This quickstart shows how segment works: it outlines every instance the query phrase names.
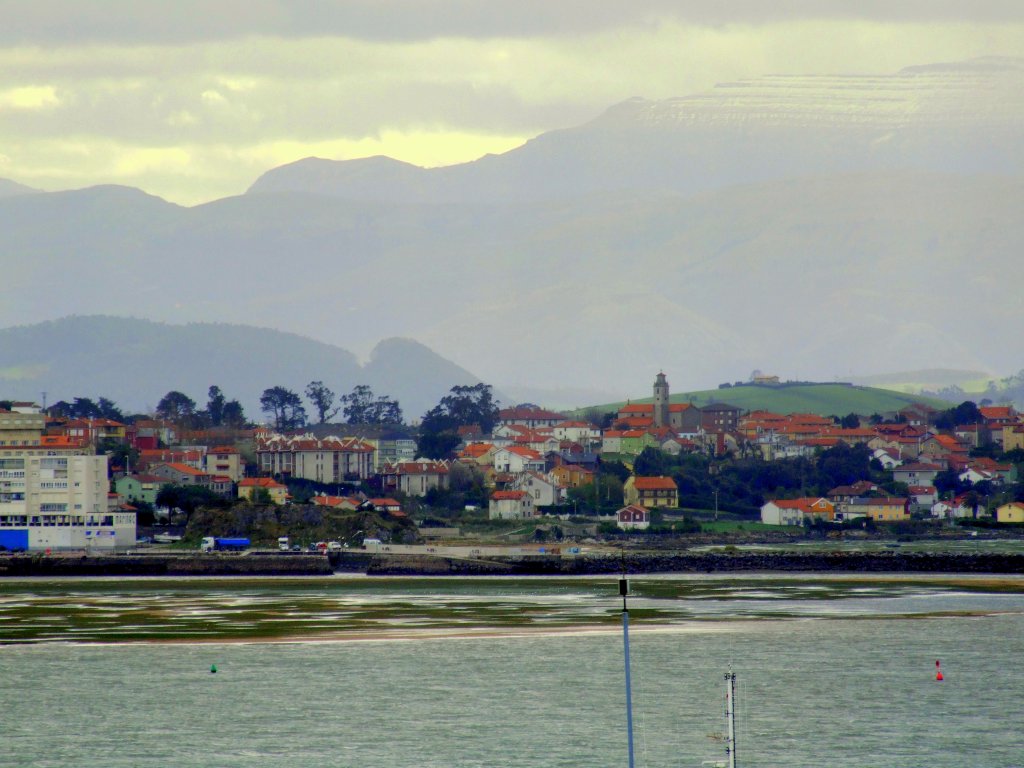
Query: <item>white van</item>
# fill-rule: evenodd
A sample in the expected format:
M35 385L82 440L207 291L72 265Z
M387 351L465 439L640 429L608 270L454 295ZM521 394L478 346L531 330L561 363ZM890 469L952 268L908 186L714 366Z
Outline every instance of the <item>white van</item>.
M283 536L278 538L278 547L280 551L290 551L290 542L289 537Z

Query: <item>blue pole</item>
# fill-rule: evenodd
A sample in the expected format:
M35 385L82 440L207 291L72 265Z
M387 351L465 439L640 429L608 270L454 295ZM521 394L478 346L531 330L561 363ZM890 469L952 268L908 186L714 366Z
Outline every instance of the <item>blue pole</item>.
M628 760L629 768L634 768L633 720L632 712L631 693L630 655L629 642L629 617L628 610L624 608L622 614L623 623L625 670L626 700L627 728L628 752Z

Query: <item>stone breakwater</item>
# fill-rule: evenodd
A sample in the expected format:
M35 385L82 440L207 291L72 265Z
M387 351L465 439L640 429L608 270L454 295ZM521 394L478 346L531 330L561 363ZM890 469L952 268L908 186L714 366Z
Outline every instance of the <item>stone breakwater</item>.
M624 566L627 573L814 572L996 573L1003 574L1024 573L1024 554L977 553L845 552L811 553L759 552L712 553L626 553L624 558L618 555L577 557L485 558L471 560L417 555L381 555L373 558L365 571L370 575L595 575L620 573Z
M627 573L815 572L967 573L1024 574L1024 554L1001 553L838 552L758 552L628 552L624 555L501 557L460 558L426 555L352 553L324 555L312 553L188 553L132 555L52 555L30 554L0 555L0 576L325 576L340 571L386 576L583 575L617 574L625 567Z
M0 576L197 576L269 576L330 575L334 569L323 554L275 553L247 554L187 553L183 554L108 555L58 555L24 554L0 556Z

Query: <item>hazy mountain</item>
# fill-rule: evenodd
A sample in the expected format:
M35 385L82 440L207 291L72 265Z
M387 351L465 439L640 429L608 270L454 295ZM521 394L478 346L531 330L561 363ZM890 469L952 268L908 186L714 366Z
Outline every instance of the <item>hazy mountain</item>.
M417 419L456 384L475 384L479 379L415 341L391 338L378 344L365 367L349 351L294 334L247 326L205 323L173 325L105 316L76 317L0 330L0 397L40 401L45 390L48 402L79 396L111 398L125 410L150 410L169 390L180 390L205 406L209 385L217 384L229 399L238 398L251 418L260 419L259 396L268 387L282 385L302 394L308 382L319 379L341 396L358 384L369 384L376 394L398 398L408 419Z
M721 85L708 93L660 102L630 100L582 127L542 135L515 151L450 168L425 170L384 158L345 162L306 160L267 173L244 195L188 209L117 186L0 199L0 325L36 322L67 314L116 313L178 323L201 320L242 323L296 332L367 355L380 338L413 337L496 385L519 391L572 390L647 394L654 372L664 368L678 391L744 379L755 367L788 378L821 379L939 367L1013 372L1024 357L1024 311L1019 300L1019 243L1024 241L1024 166L1020 125L1024 123L1024 68L1019 60L989 59L908 69L887 77L771 77Z
M0 178L0 198L14 197L15 196L36 193L40 191L18 183L11 180Z
M310 158L268 171L253 184L248 193L313 192L350 199L425 202L525 201L574 197L608 191L668 189L688 194L723 186L815 174L912 169L966 173L1020 174L1024 169L1020 126L1024 123L1024 59L990 57L960 63L913 67L888 76L816 76L778 75L721 84L709 92L660 101L635 98L617 105L584 126L546 133L507 153L456 166L424 169L381 157L343 162Z

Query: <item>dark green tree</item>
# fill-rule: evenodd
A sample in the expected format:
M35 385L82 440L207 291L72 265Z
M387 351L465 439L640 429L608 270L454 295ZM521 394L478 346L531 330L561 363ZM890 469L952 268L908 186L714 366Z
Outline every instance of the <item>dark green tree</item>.
M299 395L281 385L265 389L260 399L261 409L273 418L275 427L279 430L289 430L301 428L306 424L306 413Z
M334 417L338 413L339 409L334 406L336 394L321 381L317 380L309 383L304 391L307 398L313 406L318 418L318 423L323 424Z
M222 415L222 425L232 427L238 429L245 426L246 422L243 408L239 402L233 399L225 403Z
M196 414L196 402L186 395L178 391L169 391L158 403L156 409L156 416L179 424L190 422Z
M226 399L218 385L211 385L208 390L207 412L211 425L216 427L223 425L224 415L224 408L226 404Z
M401 424L403 417L402 411L398 402L385 396L376 397L369 385L357 385L351 393L340 398L344 404L343 412L346 422L353 425L358 424L380 425L389 424Z

